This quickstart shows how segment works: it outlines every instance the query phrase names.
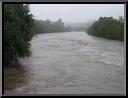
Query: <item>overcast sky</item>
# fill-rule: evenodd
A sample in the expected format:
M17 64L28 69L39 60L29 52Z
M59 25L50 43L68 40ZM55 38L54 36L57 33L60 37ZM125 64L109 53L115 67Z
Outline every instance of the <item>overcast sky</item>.
M115 18L118 18L120 16L124 16L124 4L30 4L30 11L34 16L34 18L44 20L50 19L52 21L56 21L60 18L64 21L62 22L71 23L81 23L86 22L90 20L95 20L99 18L101 16L107 16L107 17L111 16Z

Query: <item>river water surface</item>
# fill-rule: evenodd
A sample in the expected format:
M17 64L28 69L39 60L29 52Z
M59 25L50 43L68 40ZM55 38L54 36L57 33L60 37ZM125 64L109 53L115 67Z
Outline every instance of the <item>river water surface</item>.
M126 75L126 66L124 60L124 45L122 41L109 40L102 38L94 37L89 35L85 32L66 32L64 33L55 33L39 34L32 39L31 43L31 47L32 55L28 58L27 58L20 60L21 63L25 69L27 73L27 74L23 76L26 78L24 78L26 82L23 82L21 86L17 86L13 89L5 90L6 95L7 94L125 94L126 88L126 79L125 81Z

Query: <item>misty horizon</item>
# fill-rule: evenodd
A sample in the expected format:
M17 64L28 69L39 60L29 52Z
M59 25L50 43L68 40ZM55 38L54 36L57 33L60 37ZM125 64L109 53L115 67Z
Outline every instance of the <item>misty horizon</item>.
M51 21L57 21L59 19L63 19L61 20L65 23L86 23L86 22L98 20L99 17L112 17L116 19L120 18L119 17L119 16L123 16L124 18L124 4L30 4L30 11L33 15L34 17L32 18L40 20L44 20L44 21L49 19Z

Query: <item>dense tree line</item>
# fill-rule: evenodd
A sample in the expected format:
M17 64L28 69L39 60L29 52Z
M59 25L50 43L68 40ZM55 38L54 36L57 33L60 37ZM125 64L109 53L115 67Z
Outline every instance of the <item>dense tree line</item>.
M59 32L66 32L71 31L71 28L69 26L65 27L64 24L61 19L57 20L59 21L53 22L49 20L44 21L42 20L35 20L35 24L34 31L36 33L46 33Z
M87 30L87 32L88 34L96 36L110 39L119 40L124 40L124 19L121 17L118 18L120 19L113 19L113 17L101 17L97 20L99 21L94 22Z
M10 65L14 65L18 63L18 60L19 58L29 56L31 52L30 52L29 48L30 46L29 42L33 36L33 33L31 32L34 24L34 20L32 18L32 14L30 14L29 9L29 5L25 4L4 4L4 64L5 64L4 66Z

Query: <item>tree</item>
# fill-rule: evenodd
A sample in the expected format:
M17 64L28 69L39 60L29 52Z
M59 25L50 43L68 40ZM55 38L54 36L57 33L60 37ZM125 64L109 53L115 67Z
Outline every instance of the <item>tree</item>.
M119 16L119 21L122 23L124 23L124 18L121 16Z
M58 21L53 22L49 20L44 21L42 20L35 20L35 24L36 24L34 28L34 32L38 34L39 33L47 33L60 32L66 32L71 31L71 28L69 27L65 27L64 24L60 18Z
M101 17L97 20L99 21L94 22L87 30L87 33L91 35L102 37L110 39L119 40L124 40L124 21L122 17L121 17L117 20L118 19L113 19L113 17Z
M34 34L32 32L32 27L34 26L34 22L32 18L32 14L29 14L29 5L25 4L4 4L4 62L5 66L12 65L14 65L18 63L18 59L22 57L29 56L31 52L30 51L29 49L30 45L29 41L30 41Z

